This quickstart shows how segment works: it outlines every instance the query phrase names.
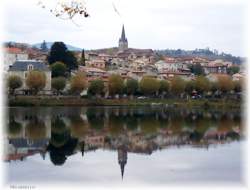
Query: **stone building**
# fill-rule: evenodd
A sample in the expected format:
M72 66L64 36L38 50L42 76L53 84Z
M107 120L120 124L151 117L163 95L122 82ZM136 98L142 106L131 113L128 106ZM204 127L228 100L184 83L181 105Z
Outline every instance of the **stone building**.
M14 75L18 76L22 79L23 83L23 86L17 90L26 90L28 89L25 82L29 72L34 70L44 72L44 73L46 77L46 84L44 90L49 91L51 90L51 71L47 65L42 62L38 61L30 60L26 60L22 61L17 61L9 68L8 73L9 76Z

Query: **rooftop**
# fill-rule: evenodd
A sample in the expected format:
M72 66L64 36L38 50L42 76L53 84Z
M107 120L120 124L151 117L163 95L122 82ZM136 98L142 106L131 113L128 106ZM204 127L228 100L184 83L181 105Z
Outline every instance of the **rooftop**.
M28 65L33 65L33 70L44 71L50 71L49 67L45 64L43 62L32 60L18 60L20 61L16 61L10 68L9 71L27 71L28 69Z

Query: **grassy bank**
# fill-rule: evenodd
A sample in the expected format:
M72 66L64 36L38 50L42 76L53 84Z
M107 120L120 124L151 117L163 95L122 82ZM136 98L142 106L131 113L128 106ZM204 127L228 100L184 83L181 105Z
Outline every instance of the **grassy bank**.
M153 105L166 105L176 107L191 107L189 108L195 107L200 108L198 107L205 108L226 108L241 109L241 102L234 100L225 100L221 99L213 100L202 99L194 100L172 99L145 99L141 100L135 99L132 100L128 99L88 99L77 97L47 97L25 96L20 96L15 98L11 98L7 101L9 106L130 106Z

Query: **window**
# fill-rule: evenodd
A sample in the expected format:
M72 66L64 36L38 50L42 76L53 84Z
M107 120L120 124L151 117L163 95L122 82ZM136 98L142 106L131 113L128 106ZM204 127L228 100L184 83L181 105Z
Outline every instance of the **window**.
M33 65L28 65L27 71L28 70L29 71L33 70Z

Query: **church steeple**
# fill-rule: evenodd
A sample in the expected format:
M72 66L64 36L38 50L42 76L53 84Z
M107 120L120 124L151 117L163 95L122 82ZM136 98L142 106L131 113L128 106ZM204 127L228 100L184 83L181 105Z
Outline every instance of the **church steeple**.
M124 24L122 28L121 40L123 41L127 41L125 34Z
M123 24L122 29L122 31L121 36L119 40L119 50L122 51L123 51L128 48L128 41L125 34L125 29Z

